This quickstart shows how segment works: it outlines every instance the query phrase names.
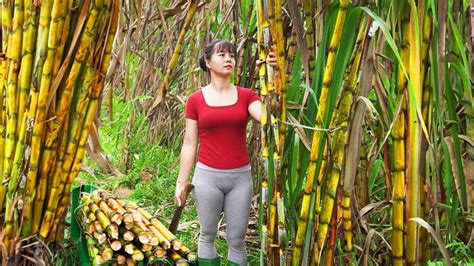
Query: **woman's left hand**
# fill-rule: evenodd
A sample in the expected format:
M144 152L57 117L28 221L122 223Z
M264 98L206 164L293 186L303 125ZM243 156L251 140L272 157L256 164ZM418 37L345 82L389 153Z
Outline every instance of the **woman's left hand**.
M267 63L274 68L278 67L277 66L277 61L275 53L272 51L270 51L267 57L267 59L266 61L262 61L258 60L256 61L257 67L261 65L263 63Z
M277 65L277 60L274 52L272 51L270 51L268 55L267 62L270 65L275 68Z

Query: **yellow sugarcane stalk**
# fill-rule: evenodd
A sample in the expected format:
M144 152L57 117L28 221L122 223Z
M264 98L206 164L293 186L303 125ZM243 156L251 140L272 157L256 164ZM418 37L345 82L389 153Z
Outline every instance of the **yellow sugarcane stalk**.
M430 128L429 123L430 88L429 75L427 75L429 66L429 58L428 56L431 39L432 14L430 9L423 20L421 52L421 58L422 62L421 69L421 75L420 79L423 83L422 102L421 108L422 112L422 116L425 124ZM421 163L420 171L421 175L420 198L420 204L421 208L420 217L425 220L429 215L430 207L427 201L427 192L424 187L427 187L426 164L426 156L422 155L420 163ZM424 228L420 228L420 244L421 248L418 248L418 260L421 265L426 265L429 258L430 249L429 242L429 234ZM427 140L424 135L422 138L421 150L421 154L425 154L427 150Z
M351 108L353 101L353 96L356 92L355 88L359 71L360 64L362 56L362 41L365 39L367 26L367 18L365 17L361 23L350 67L347 69L344 86L341 92L341 97L333 116L334 122L334 127L338 128L332 141L331 146L332 167L329 173L320 217L320 221L317 240L318 247L322 247L327 235L329 225L334 207L334 203L336 199L337 189L344 159L344 151L347 141L349 117ZM349 197L343 200L343 208L346 216L344 228L344 236L348 250L352 249L352 234L350 222L351 215L350 212L350 193L348 191ZM348 230L345 229L348 225Z
M283 157L286 133L286 95L287 79L285 65L285 41L283 32L282 9L282 4L281 0L275 0L274 6L275 10L275 30L274 39L276 51L277 69L278 79L275 79L277 88L276 87L277 94L279 91L280 99L279 97L280 109L279 130L278 157L281 161ZM281 179L282 165L280 161L278 161L278 167L276 168L278 181L277 184L277 218L279 241L279 245L280 265L284 265L286 257L286 236L285 219L284 196L283 184Z
M421 49L420 36L417 35L418 21L416 17L417 8L414 2L411 3L410 22L408 29L408 33L410 45L408 72L412 88L409 90L408 119L409 136L410 142L409 155L410 160L408 166L408 173L407 177L408 181L409 192L407 196L408 202L408 219L420 216L420 187L421 181L419 169L420 163L420 157L421 131L419 118L417 116L417 110L421 110L422 92L421 69ZM406 252L406 259L409 264L414 264L418 262L417 257L417 250L419 239L417 224L413 221L409 221L407 225Z
M150 110L149 114L151 114L151 110L152 110L158 106L164 98L166 94L171 81L171 75L177 64L180 56L182 47L186 33L189 31L189 27L192 21L197 8L197 0L190 0L187 14L186 19L181 30L173 53L168 65L163 81L160 86L157 92L156 98Z
M111 53L115 35L117 28L120 9L119 1L112 1L112 9L107 29L108 33L106 37L103 53L101 53L102 58L100 68L100 72L95 74L91 92L90 101L85 120L85 124L82 130L79 142L79 146L74 157L74 162L72 163L72 167L68 173L66 180L61 180L66 184L62 198L70 198L70 189L73 181L81 169L81 164L84 157L86 144L90 129L93 125L93 121L95 117L99 103L99 99L103 89L104 88L105 76L111 57ZM46 236L48 233L48 223L43 223L40 232L40 236ZM45 216L46 217L54 217L54 210L47 210Z
M344 239L344 251L351 252L353 247L352 220L351 204L352 186L343 182L343 187L342 210L343 225ZM356 71L354 68L360 68L361 61L362 55L365 45L368 28L369 19L367 17L363 17L360 25L360 29L357 37L356 42L354 49L355 58L353 58L351 67L353 68L351 71ZM352 103L354 101L353 96L355 93L356 79L349 79L348 82L350 83L348 89L352 91L351 99ZM352 75L351 78L355 78ZM345 110L348 112L351 110ZM344 97L344 92L342 94Z
M305 21L307 30L306 29L306 34L305 32L307 45L309 56L308 54L309 72L311 73L306 73L310 81L310 86L312 80L313 74L315 67L315 57L316 53L315 46L315 40L314 29L313 18L314 14L313 13L315 1L309 0L304 0L303 6L304 16Z
M36 191L36 197L34 203L33 213L26 213L25 216L31 217L25 225L26 234L30 229L32 234L36 233L40 225L41 221L44 200L47 192L47 183L49 171L50 169L54 169L55 161L55 153L57 146L46 142L44 147L38 175L39 175L39 182ZM48 49L47 60L51 60L47 65L50 77L48 82L51 84L52 78L56 76L57 72L54 69L55 61L59 59L55 56L58 54L57 45L61 41L61 37L58 33L54 35L50 35L50 39L48 41ZM63 10L68 10L67 5L68 0L62 0L56 3L58 7L52 9L51 26L51 31L62 33L64 21ZM50 85L44 84L48 86Z
M61 201L54 215L54 208L50 207L45 216L49 218L54 216L56 221L62 221L66 215L67 205L61 202L69 202L71 185L80 170L80 165L83 159L87 136L89 131L92 112L97 109L97 100L103 87L103 79L99 78L100 76L104 77L106 71L104 64L108 66L110 59L110 54L107 50L112 48L107 42L103 52L97 50L97 54L90 55L94 63L88 61L86 68L86 74L83 81L83 87L78 98L78 102L70 130L67 138L63 136L61 147L54 171L54 174L49 177L48 183L53 188L53 192L60 195ZM113 34L115 33L116 23L116 18L108 16L110 7L113 7L112 16L117 16L115 7L111 0L105 0L100 11L96 24L96 32L106 32L106 28L114 24ZM98 64L95 61L103 63L100 67L102 72L98 74L96 69L92 65ZM48 206L57 206L57 200L48 200ZM103 47L104 39L100 38L95 45ZM118 224L122 221L121 218L113 221ZM64 128L69 128L67 119ZM106 23L107 19L112 19L111 23ZM107 41L113 42L113 39L107 38ZM87 109L87 103L91 101L92 102ZM50 238L55 236L52 230ZM52 134L52 139L57 138Z
M30 162L28 173L32 170L36 171L38 164L38 160L41 147L42 130L36 126L42 127L42 121L45 120L45 115L46 111L42 109L43 105L41 105L39 99L43 98L43 103L47 96L47 89L40 90L39 94L36 85L36 81L34 81L30 93L30 105L28 111L28 117L26 122L28 125L25 129L32 133L27 138L25 148L30 146L32 151L29 164ZM39 60L47 49L48 39L54 38L56 32L49 32L49 23L51 19L52 9L52 1L43 1L40 13L39 30L37 54L36 67L37 67L36 71L43 70L42 65L44 60ZM29 174L29 178L27 176L25 181L21 180L19 182L27 182L29 181L34 184L27 185L21 193L25 203L23 211L23 215L29 215L32 210L30 203L34 198L34 192L36 184L32 179L36 180L36 174ZM23 222L28 228L31 221L29 219ZM37 73L35 74L43 76L43 73ZM26 233L23 229L21 233ZM36 112L38 108L40 111Z
M18 79L20 68L22 40L23 36L23 19L24 15L23 8L23 1L16 0L14 3L14 12L12 24L11 33L4 37L8 38L7 60L9 60L6 82L6 102L7 110L5 148L3 170L3 178L13 183L11 176L15 154L15 150L19 133L16 129L18 123ZM4 240L7 239L4 243L7 250L10 254L14 247L13 238L13 227L12 223L14 214L11 212L6 212L5 221L10 226L5 228L4 236ZM6 189L3 185L0 191L0 200L3 207ZM8 211L12 210L13 200L7 198L5 210ZM22 207L22 198L17 206Z
M259 81L261 93L262 106L261 121L262 153L262 158L264 169L264 174L262 182L262 207L263 211L262 224L262 236L261 245L265 258L269 259L268 263L272 263L273 251L271 246L274 242L274 236L276 216L276 206L271 204L274 203L273 196L272 201L268 204L269 164L269 144L271 140L271 131L270 131L268 118L269 118L270 97L269 93L274 92L273 73L271 67L268 67L266 63L262 63L259 68ZM267 58L267 53L270 47L270 24L269 15L263 1L259 0L257 3L258 21L258 37L259 59L263 62L265 62Z
M65 6L65 0L54 0L51 13L51 24L48 42L48 46L45 63L43 65L38 102L38 110L36 114L32 140L32 148L27 179L25 206L23 213L24 224L22 232L23 235L30 235L32 227L33 205L36 194L35 188L37 184L38 174L40 167L40 152L43 146L42 136L44 129L44 125L47 118L47 105L50 87L53 79L52 72L57 45L60 40L59 23L62 10ZM72 87L75 81L71 81L71 76L76 76L85 53L86 48L91 41L92 37L89 32L93 29L97 11L93 9L87 22L85 31L82 35L81 40L81 44L77 50L75 58L70 74L66 83L66 87L58 104L59 112L57 112L56 118L52 124L53 132L58 126L56 125L61 125L68 111L71 92ZM102 1L96 1L92 5L100 7ZM49 161L49 152L47 156L43 155L44 161ZM51 143L48 137L45 146L47 146Z
M37 17L37 7L32 5L31 1L25 1L25 12L23 30L23 40L21 65L19 77L19 107L18 116L21 120L17 125L17 130L20 134L15 149L15 154L10 184L9 189L11 198L16 187L21 165L23 161L23 156L25 145L25 135L29 134L28 138L31 139L31 134L29 128L31 125L26 111L29 106L27 106L27 98L30 93L33 62L33 55L35 50L37 27L35 26ZM32 108L35 108L34 103Z
M269 248L269 262L274 264L279 263L281 266L281 261L285 256L284 238L285 230L281 230L279 219L282 215L280 213L277 206L281 196L282 187L281 180L281 169L280 156L282 147L280 145L278 138L279 134L277 128L277 121L272 113L271 115L272 119L273 136L275 137L275 151L273 156L274 166L273 188L270 205L268 227L269 244L273 247L279 247L279 253L275 252L273 248ZM268 18L270 25L270 32L274 42L279 42L276 26L275 11L275 0L269 0L266 7L268 14ZM272 107L276 106L276 100L275 90L279 95L281 92L281 76L280 71L276 71L273 77L275 91L271 90L270 98ZM274 110L274 107L269 109ZM273 75L269 73L270 76ZM272 80L271 76L270 81Z
M287 82L286 86L289 87L290 82L291 78L291 73L293 66L294 60L296 53L297 38L296 31L293 27L291 31L291 36L289 41L289 45L287 54L286 77Z
M3 169L3 181L10 178L13 165L16 145L18 136L17 125L19 124L18 119L18 78L20 69L22 41L23 37L23 1L17 0L14 3L14 13L11 28L11 33L2 38L8 38L8 48L6 51L7 63L5 71L6 71L6 108L7 106L5 146ZM3 205L6 190L4 186L0 190L0 204ZM3 12L8 12L8 8Z
M392 236L392 252L394 265L403 265L404 261L404 228L405 174L406 169L405 165L406 159L405 160L406 120L406 100L405 96L406 86L406 79L401 66L398 67L397 84L397 92L402 105L400 112L397 117L391 134L393 143L394 156L393 181L393 216L392 225L393 229ZM401 53L402 63L406 66L409 62L409 56L408 27L409 22L407 18L403 18L401 27L402 37L402 49Z
M61 9L62 13L59 22L58 28L62 29L61 34L61 38L60 36L59 42L56 47L56 51L53 65L52 76L56 76L62 63L62 60L65 46L69 35L71 23L71 11L73 4L73 0L65 0L65 6Z
M47 208L43 218L40 230L40 236L46 238L50 230L49 225L54 219L57 209L58 201L65 190L63 197L69 198L68 184L76 177L71 177L70 171L72 172L77 161L82 162L82 157L77 157L80 149L84 149L89 127L92 122L93 116L90 112L95 112L97 107L97 102L104 83L100 84L97 72L96 71L93 83L89 106L86 116L86 121L81 134L78 151L74 154L65 157L60 171L56 171L52 182L60 185L57 187L53 187L48 201ZM67 103L70 99L75 80L81 67L82 62L86 59L86 55L90 49L90 44L94 38L98 27L97 22L101 17L99 12L103 12L103 1L93 2L93 9L86 23L86 28L84 33L81 37L81 41L68 77L66 83L58 108L56 112L64 115L58 115L48 139L50 141L57 139L61 128L61 122L65 119L65 115L69 110L69 106ZM109 61L101 63L108 65ZM111 19L116 15L113 12ZM107 50L108 42L104 50ZM114 34L116 29L112 30Z
M31 1L24 1L24 10L23 39L22 52L21 67L19 77L19 89L20 91L18 116L21 122L27 106L27 101L31 86L31 81L33 64L33 60L35 49L37 30L36 22L38 14L38 10L37 6L33 5ZM18 132L23 124L18 123L17 128Z
M2 36L9 36L12 29L12 10L11 1L5 0L1 0L3 1L0 1L1 8L2 22ZM8 46L8 37L4 38L2 38L2 53L6 53Z
M4 94L5 93L4 78L2 69L0 69L0 148L0 180L3 180L3 165L5 140L6 120L6 112L4 103L5 99ZM1 57L0 59L0 67L2 64L3 59ZM3 203L1 203L0 208L1 211L3 208Z
M320 145L321 133L318 131L314 131L312 140L312 144L310 154L310 161L307 172L307 175L300 215L300 220L298 226L295 242L295 248L293 252L293 265L300 265L302 258L302 248L308 222L309 207L311 196L314 192L313 189L313 185L316 175L318 175L318 187L321 182L322 174L316 173L318 150ZM322 125L326 107L329 87L332 80L335 61L335 56L342 32L342 28L345 20L346 10L349 6L349 2L346 0L341 0L338 12L335 26L329 48L329 52L327 62L324 73L323 82L316 119L315 127L320 128ZM319 198L316 198L316 202L318 202ZM316 247L317 251L320 248ZM323 150L325 146L323 145Z

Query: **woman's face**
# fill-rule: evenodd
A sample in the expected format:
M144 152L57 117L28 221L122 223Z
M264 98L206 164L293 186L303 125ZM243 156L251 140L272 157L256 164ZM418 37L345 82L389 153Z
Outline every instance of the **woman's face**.
M225 51L217 51L212 54L210 60L207 60L207 66L211 73L221 76L231 76L229 75L233 72L235 65L235 56L233 52Z

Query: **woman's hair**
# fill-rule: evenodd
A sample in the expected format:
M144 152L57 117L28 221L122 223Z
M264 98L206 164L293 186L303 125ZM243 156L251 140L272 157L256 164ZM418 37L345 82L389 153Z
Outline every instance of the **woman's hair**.
M235 54L236 54L236 49L235 45L228 41L224 40L215 40L210 43L204 48L204 51L200 58L199 62L201 69L207 73L207 74L211 74L206 64L206 60L210 60L213 54L213 53L220 52L229 52Z

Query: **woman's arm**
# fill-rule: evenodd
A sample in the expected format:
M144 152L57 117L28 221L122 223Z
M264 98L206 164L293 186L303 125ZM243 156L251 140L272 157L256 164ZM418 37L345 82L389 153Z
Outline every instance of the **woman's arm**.
M252 102L249 106L248 109L250 115L256 122L261 123L261 112L262 104L260 100Z
M249 105L248 110L251 116L256 122L261 123L261 113L262 103L259 101L255 101ZM267 60L267 62L271 67L276 68L277 64L277 60L274 52L270 50ZM257 66L258 66L264 62L262 61L257 60Z
M186 200L184 191L186 186L189 182L188 177L190 176L192 168L195 162L195 158L196 154L198 139L198 124L196 120L186 119L186 123L185 134L183 143L180 155L180 165L179 172L177 180L176 187L175 197L179 206L182 206Z

